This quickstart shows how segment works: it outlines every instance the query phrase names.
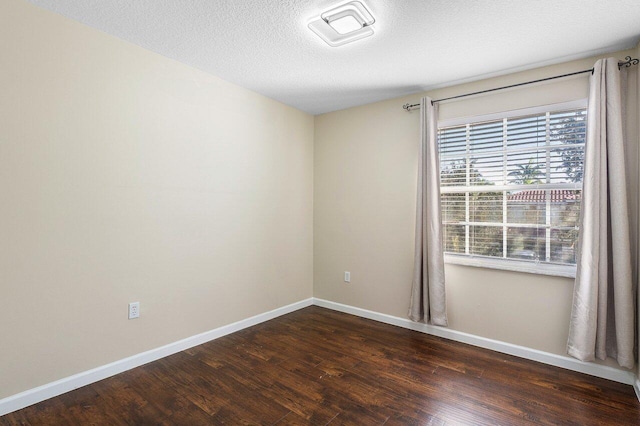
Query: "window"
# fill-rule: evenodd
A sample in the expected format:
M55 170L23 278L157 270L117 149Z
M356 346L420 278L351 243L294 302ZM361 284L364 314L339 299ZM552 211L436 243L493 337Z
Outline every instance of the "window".
M571 276L575 271L575 253L578 234L578 219L581 199L586 121L586 108L582 102L507 113L500 116L484 117L440 124L438 134L441 174L441 202L445 252L448 262Z

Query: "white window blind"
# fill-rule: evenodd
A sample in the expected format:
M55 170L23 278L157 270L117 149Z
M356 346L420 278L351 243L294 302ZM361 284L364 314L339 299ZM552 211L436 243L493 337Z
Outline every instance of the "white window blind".
M578 230L578 219L581 197L585 139L586 135L586 108L552 110L485 120L440 127L438 133L441 174L441 197L445 252L461 256L499 259L565 265L574 265Z

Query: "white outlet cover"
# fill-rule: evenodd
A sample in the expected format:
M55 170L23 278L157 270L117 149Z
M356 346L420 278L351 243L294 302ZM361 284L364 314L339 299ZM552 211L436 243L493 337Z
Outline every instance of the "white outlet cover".
M129 302L128 318L130 319L134 319L139 318L140 314L140 302L131 302L130 304Z
M349 281L350 283L350 273L349 271L345 271L344 274L344 281L348 283Z

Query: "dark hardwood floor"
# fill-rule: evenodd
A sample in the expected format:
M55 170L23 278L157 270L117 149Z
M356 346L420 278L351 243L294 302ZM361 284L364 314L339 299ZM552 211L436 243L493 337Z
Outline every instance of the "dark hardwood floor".
M34 425L149 424L204 425L210 424L319 425L419 425L465 424L480 425L560 424L581 425L599 424L640 425L640 404L630 386L569 371L316 307L309 307L149 364L10 414L0 418L0 425L30 424Z

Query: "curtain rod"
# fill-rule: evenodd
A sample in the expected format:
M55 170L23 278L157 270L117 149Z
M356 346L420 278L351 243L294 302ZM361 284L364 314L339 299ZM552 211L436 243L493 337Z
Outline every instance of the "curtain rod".
M537 83L545 81L577 75L585 73L593 73L594 68L589 69L565 74L564 74L531 81L490 89L444 98L430 101L432 102L432 104L444 101L476 95L521 86ZM634 59L629 56L627 56L624 61L620 61L618 64L619 71L623 67L629 67L633 65L638 65L640 61L639 59ZM419 107L421 104L411 104L407 103L402 106L408 113L412 108Z

